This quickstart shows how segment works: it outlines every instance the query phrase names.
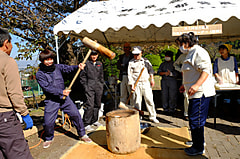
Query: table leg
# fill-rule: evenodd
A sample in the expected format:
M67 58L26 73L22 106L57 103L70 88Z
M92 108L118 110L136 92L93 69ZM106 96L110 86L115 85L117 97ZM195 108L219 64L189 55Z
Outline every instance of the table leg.
M215 95L214 98L214 128L216 128L216 114L217 100L217 95Z

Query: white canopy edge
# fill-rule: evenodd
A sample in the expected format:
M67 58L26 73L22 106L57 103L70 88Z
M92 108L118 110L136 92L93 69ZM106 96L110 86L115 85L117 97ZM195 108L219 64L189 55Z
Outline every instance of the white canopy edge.
M230 17L234 16L240 19L240 0L229 0L229 2L218 0L208 0L203 1L187 0L174 0L178 2L163 0L165 1L153 0L111 0L109 1L91 2L91 1L68 16L55 26L53 30L55 35L60 31L67 35L71 31L78 33L85 30L90 33L97 29L103 32L109 29L112 29L116 31L124 27L130 30L137 26L139 26L144 29L148 27L152 24L157 27L161 27L165 24L168 23L174 26L178 26L180 22L184 21L186 23L190 25L194 23L198 20L202 20L206 23L210 22L213 18L218 18L222 21L227 21ZM79 14L84 15L84 17L80 17ZM112 25L109 28L109 23Z

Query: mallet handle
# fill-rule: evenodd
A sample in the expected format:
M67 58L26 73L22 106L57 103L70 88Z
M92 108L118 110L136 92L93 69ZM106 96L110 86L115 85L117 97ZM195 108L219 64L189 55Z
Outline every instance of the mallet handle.
M78 76L81 71L81 69L79 68L73 79L70 84L68 88L65 89L67 90L71 90L71 88ZM82 63L83 64L85 64L91 53L91 49L90 48ZM62 98L64 99L67 97L65 96Z
M134 85L134 88L136 88L138 82L144 70L144 67L143 67ZM126 104L128 104L131 97L133 93L133 92L132 90L127 100Z

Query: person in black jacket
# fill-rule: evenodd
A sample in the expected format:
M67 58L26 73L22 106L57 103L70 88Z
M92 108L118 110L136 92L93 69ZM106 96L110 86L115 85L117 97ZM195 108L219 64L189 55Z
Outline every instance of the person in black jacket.
M98 121L98 113L101 106L101 101L103 90L104 81L103 70L103 66L101 62L97 61L98 55L97 51L92 51L92 52L89 59L86 63L86 65L84 69L80 74L80 82L83 86L85 91L86 99L86 108L84 112L83 120L86 132L87 131L92 131L93 129L91 126L92 124L96 126L100 126L101 125Z
M177 78L178 73L175 69L173 65L174 61L173 60L173 52L171 51L167 51L165 54L165 60L160 66L157 73L158 75L162 76L161 84L162 92L162 104L164 111L164 112L172 114L174 113L177 105L177 81L176 76Z
M120 102L125 103L127 102L128 95L130 94L131 89L128 84L128 65L129 61L133 58L133 56L131 52L131 47L129 43L125 43L123 49L124 50L124 54L121 54L117 63L117 68L120 70L119 79L121 82L120 92L121 96L120 98ZM129 104L128 102L127 104Z

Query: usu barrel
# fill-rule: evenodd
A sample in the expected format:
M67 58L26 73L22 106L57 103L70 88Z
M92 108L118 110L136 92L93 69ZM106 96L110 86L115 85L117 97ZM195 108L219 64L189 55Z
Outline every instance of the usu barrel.
M134 152L140 147L141 139L140 125L139 114L137 111L133 110L116 110L110 112L106 114L106 125L107 145L109 150L114 153L119 154L128 154Z

